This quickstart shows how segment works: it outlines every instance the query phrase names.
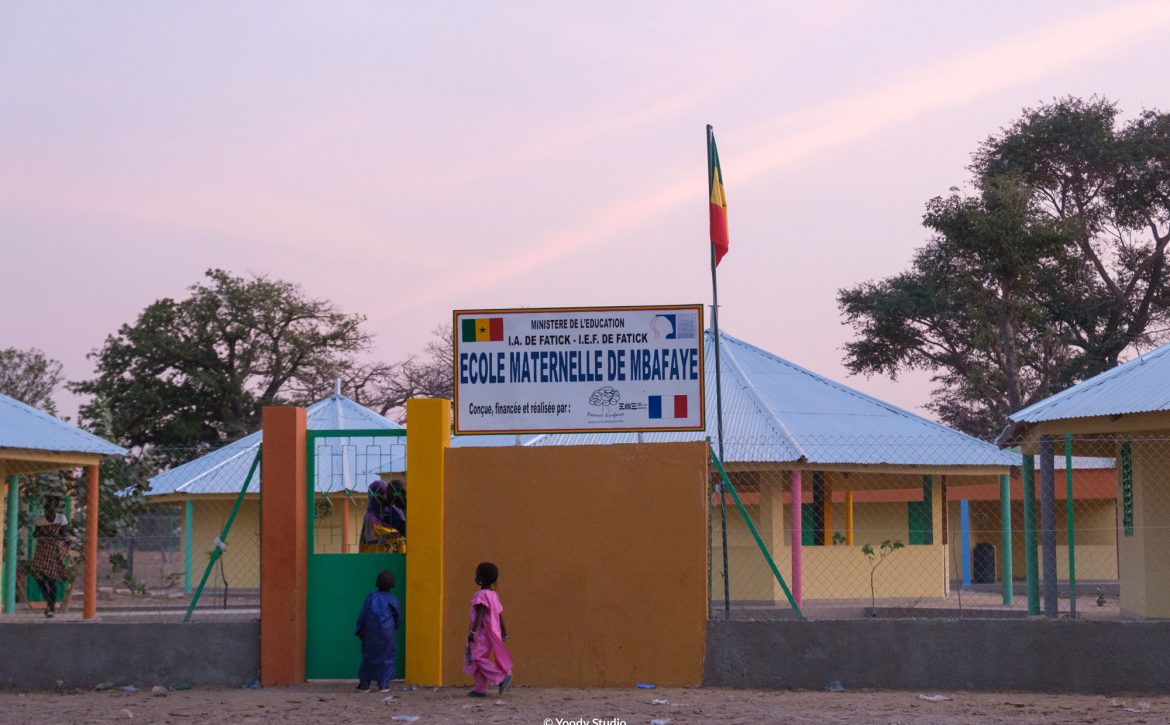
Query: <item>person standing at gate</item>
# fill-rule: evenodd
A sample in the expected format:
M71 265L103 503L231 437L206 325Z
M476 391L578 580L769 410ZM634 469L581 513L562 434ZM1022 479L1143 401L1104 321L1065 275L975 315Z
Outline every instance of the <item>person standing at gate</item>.
M359 547L359 553L405 553L404 534L394 526L395 513L390 485L380 479L373 481L370 485L366 512L364 516ZM402 513L402 521L404 526L404 513Z
M464 672L473 676L475 687L467 695L474 697L486 697L488 683L496 684L500 695L505 693L512 681L512 661L510 653L504 642L507 638L507 630L502 617L502 605L498 595L492 588L498 579L498 566L489 562L483 562L476 567L475 581L481 588L472 598L470 612L470 626L465 653Z
M362 660L359 666L357 690L366 692L371 691L374 682L382 692L388 691L390 681L394 679L396 671L396 635L401 622L401 610L398 600L391 592L395 584L395 577L391 571L385 570L376 575L376 590L366 596L358 617L355 635L361 639Z
M35 549L30 569L34 579L43 593L46 603L45 617L51 618L55 617L58 586L58 582L68 580L67 566L69 549L69 537L65 534L69 523L64 515L58 511L60 500L57 496L47 496L44 501L43 514L34 522L34 531Z

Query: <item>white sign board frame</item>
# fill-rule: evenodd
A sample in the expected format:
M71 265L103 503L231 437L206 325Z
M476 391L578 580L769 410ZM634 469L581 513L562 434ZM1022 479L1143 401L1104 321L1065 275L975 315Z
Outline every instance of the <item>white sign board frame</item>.
M689 305L453 310L454 348L454 418L456 435L573 432L702 431L705 427L704 331L702 304Z

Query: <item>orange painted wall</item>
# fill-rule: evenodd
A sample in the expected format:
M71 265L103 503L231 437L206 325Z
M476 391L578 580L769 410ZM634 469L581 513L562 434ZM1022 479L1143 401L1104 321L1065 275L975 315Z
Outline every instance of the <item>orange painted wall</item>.
M517 684L572 687L630 686L647 680L661 686L700 685L706 637L706 518L704 502L708 454L704 443L555 447L449 448L445 458L444 560L443 681L447 684L471 684L462 669L470 600L475 592L474 569L480 561L492 561L500 567L499 591L509 632Z

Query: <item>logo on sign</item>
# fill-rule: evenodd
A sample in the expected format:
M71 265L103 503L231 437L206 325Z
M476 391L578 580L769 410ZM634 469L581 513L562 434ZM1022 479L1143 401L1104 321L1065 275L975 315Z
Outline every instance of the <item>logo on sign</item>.
M605 386L594 391L591 395L588 401L590 405L601 407L613 406L618 404L621 396L618 390L609 386Z

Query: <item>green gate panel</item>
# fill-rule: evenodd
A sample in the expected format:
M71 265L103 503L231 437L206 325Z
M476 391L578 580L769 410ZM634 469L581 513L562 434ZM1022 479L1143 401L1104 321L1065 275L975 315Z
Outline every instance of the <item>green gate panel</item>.
M908 502L908 539L910 545L928 545L933 544L933 480L931 475L924 475L922 480L923 496L922 501ZM945 497L944 499L944 517L945 513Z
M406 603L405 598L405 554L372 553L362 554L338 554L309 554L307 575L309 583L306 606L307 625L306 642L306 679L356 679L361 657L361 642L354 634L357 617L366 595L375 589L375 580L378 573L388 569L394 573L396 584L393 592L402 606L402 621L397 633L396 678L404 676Z
M817 534L817 515L816 506L809 504L801 504L801 540L802 546L815 546L821 543L818 539Z

